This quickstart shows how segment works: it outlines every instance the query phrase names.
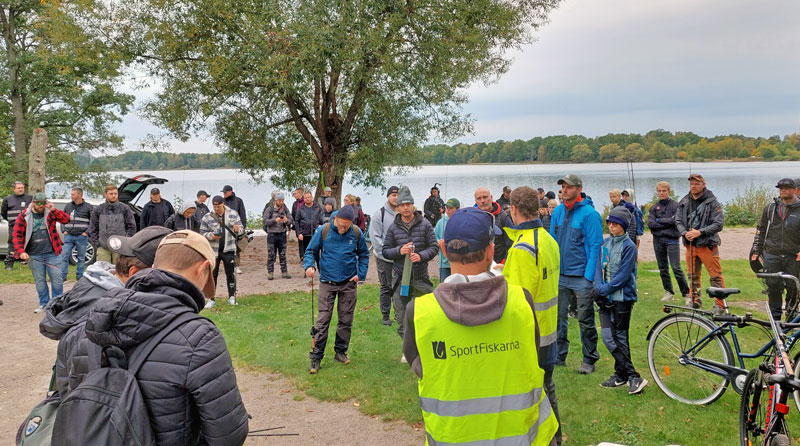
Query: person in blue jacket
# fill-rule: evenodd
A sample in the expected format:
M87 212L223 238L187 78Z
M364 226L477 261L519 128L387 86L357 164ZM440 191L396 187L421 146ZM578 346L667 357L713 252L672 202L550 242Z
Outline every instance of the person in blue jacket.
M577 372L581 374L589 374L594 372L596 362L599 358L597 347L598 336L595 323L594 301L592 297L595 269L603 240L602 235L602 218L593 206L592 200L582 192L582 180L573 173L558 180L562 193L562 203L556 207L551 218L550 233L558 242L560 254L560 265L558 311L558 349L556 365L565 366L569 348L568 331L568 312L571 299L575 295L577 302L577 316L579 323L583 357L583 361Z
M603 388L613 388L628 384L628 394L639 394L648 383L634 368L631 358L628 333L633 305L637 300L636 278L637 272L637 248L627 233L631 220L630 212L620 206L611 209L606 220L609 228L610 236L604 240L595 272L595 285L593 296L598 305L602 339L615 361L615 372L605 381L600 384Z
M366 278L369 262L369 253L364 236L358 227L351 224L355 217L355 210L349 205L343 207L332 217L332 221L317 228L305 252L303 264L307 277L313 277L318 268L319 274L318 317L315 326L314 347L310 354L311 364L309 370L311 374L317 374L326 347L328 332L335 301L338 295L337 315L338 319L335 343L335 360L347 365L351 362L346 353L350 342L352 325L357 298L357 284Z

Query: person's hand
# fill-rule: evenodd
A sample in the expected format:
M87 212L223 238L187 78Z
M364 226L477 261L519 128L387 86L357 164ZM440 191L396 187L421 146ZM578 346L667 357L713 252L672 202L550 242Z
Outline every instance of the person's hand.
M233 229L234 232L239 232L240 228L240 225L238 224L234 224Z
M20 254L19 257L21 260L26 261L30 259L30 256L26 253L24 252Z
M798 252L796 257L796 261L800 261L800 252Z
M68 231L63 231L63 235L65 236L68 235Z
M297 237L299 241L302 241L304 238L303 234L299 234Z
M315 268L311 267L309 267L309 268L305 270L305 275L310 278L314 276L315 272Z
M685 234L686 239L690 241L691 241L701 236L701 232L700 231L696 229L692 229Z
M758 260L759 255L757 254L752 254L751 259L749 260L754 261ZM800 259L800 253L798 253L798 259Z
M84 236L88 236L89 235L85 232L80 235Z
M417 253L411 253L410 255L410 259L412 263L417 263L421 261L421 258L419 254Z
M359 282L359 277L360 276L357 275L353 276L350 280L350 281L355 282Z
M218 235L212 235L212 239L214 240L218 240L222 237Z
M413 244L410 242L402 246L400 250L400 254L405 255L413 252L413 247L412 249Z
M55 207L51 202L47 201L45 205L45 208L51 211L55 210Z

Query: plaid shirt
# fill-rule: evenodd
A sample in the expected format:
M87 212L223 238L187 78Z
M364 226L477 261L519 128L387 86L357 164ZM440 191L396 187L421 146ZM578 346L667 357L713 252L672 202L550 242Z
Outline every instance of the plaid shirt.
M32 208L32 204L20 213L16 221L13 232L13 241L15 257L19 258L19 255L25 252L25 248L29 240L30 236L27 232L27 225L33 221ZM58 232L57 223L67 224L70 220L69 215L58 209L49 210L45 209L45 218L48 231L54 252L57 256L61 254L63 242Z

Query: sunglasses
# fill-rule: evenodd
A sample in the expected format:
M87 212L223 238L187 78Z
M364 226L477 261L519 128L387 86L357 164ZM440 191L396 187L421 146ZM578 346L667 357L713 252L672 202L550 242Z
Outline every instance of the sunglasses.
M45 201L37 201L33 203L36 205L41 206L46 205L47 202Z

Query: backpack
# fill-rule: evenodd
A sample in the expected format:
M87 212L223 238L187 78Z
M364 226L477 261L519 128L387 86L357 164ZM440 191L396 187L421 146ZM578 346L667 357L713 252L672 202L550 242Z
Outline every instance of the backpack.
M323 244L326 239L331 228L331 223L327 223L322 227L321 240ZM357 245L361 235L361 231L359 227L352 225L352 228L354 232L356 244Z
M56 416L52 439L52 444L65 446L80 445L119 445L156 446L156 441L150 422L150 417L137 381L136 375L147 358L161 341L172 331L190 321L203 318L195 313L188 311L173 317L167 326L132 351L129 367L125 353L116 346L101 348L95 345L89 349L89 372L78 386L63 400Z
M644 234L644 230L643 213L639 207L634 205L635 209L635 210L634 214L636 219L637 227L637 234L638 236L642 236Z
M54 365L47 397L33 408L30 413L19 427L16 437L16 446L49 446L51 443L54 421L61 403L61 399L56 387L56 380L55 367Z

